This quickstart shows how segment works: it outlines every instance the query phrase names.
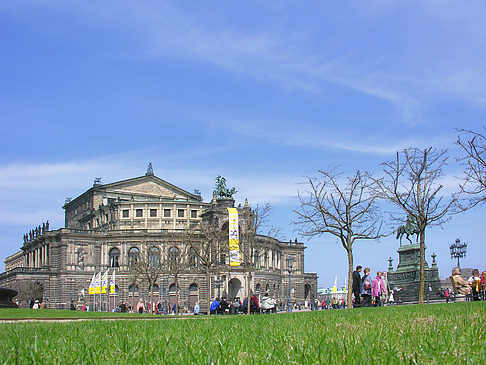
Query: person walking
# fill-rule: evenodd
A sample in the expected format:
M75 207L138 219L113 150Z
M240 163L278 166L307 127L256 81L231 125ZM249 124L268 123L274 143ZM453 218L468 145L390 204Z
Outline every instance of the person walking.
M362 266L358 265L353 273L353 280L352 289L354 296L354 300L353 307L360 307L361 305L361 297L360 299L361 291L361 277L360 273L362 270Z
M381 279L381 272L379 271L378 270L376 278L373 280L372 285L372 295L374 299L375 303L375 306L381 306L381 295L383 291L383 283Z
M143 302L141 298L140 297L138 304L137 302L136 311L140 314L141 314L145 311L145 307Z
M361 281L361 296L363 300L362 301L361 306L366 307L372 306L371 305L372 284L372 280L370 275L370 268L365 268L364 271L364 275Z
M385 271L383 271L381 277L383 284L382 304L385 305L388 303L389 296L391 292L391 288L390 288L387 276L387 272Z
M217 314L217 310L219 305L219 298L215 298L213 302L211 303L210 308L210 313L211 315L215 315Z
M194 315L199 315L200 309L199 302L196 302L193 310Z

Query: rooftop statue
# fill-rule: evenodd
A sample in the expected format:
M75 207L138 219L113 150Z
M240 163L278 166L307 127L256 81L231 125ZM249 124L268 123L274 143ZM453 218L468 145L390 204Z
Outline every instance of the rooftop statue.
M149 162L146 174L144 175L149 176L154 176L154 174L152 164L153 163Z
M232 198L235 193L237 192L235 188L229 189L227 188L226 183L226 179L219 175L216 179L216 184L215 189L213 192L213 196L217 199L219 199Z
M412 242L409 237L411 235L417 235L416 240L417 243L418 241L420 231L418 227L417 219L416 218L413 214L409 213L408 212L407 220L406 224L398 227L397 232L396 239L400 239L400 246L402 246L402 239L403 235L406 235L406 239L409 240L410 244L412 244Z

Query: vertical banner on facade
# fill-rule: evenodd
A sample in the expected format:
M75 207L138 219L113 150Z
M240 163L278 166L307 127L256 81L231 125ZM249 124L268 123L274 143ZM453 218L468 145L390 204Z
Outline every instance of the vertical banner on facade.
M115 293L115 268L113 271L113 274L110 279L110 292L111 294Z
M89 286L89 294L95 294L95 288L96 284L95 286L96 280L96 273L94 273Z
M108 276L109 270L108 268L104 274L103 272L101 288L101 293L106 293L106 291L108 283Z
M239 242L238 219L238 213L236 208L227 208L229 215L229 252L230 266L240 266L239 249Z
M99 272L96 274L95 283L95 294L100 294L101 290L101 272Z

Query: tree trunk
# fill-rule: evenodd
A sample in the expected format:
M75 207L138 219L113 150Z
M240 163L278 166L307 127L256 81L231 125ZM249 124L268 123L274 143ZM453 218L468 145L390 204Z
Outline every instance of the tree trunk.
M154 284L152 282L150 285L150 309L153 310L153 288Z
M347 298L346 303L349 309L353 307L352 303L352 299L353 291L352 292L353 284L353 265L354 267L353 260L353 254L352 249L347 249L348 263L348 279Z
M424 302L425 277L425 233L423 230L420 234L420 277L419 298L419 304L423 304Z
M209 316L210 312L210 307L212 298L211 283L211 279L209 270L206 266L206 276L208 289L207 304L207 313Z
M251 296L250 291L252 275L250 270L248 274L247 289L247 297L248 301L247 306L247 314L250 315L251 313L251 307L250 302Z
M175 277L175 281L176 295L175 310L175 314L178 315L179 313L179 289L178 280L178 276L176 273Z

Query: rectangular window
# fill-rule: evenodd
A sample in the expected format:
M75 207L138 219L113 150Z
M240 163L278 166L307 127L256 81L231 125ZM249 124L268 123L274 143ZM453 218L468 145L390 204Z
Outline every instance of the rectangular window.
M136 209L136 217L143 217L143 209Z
M191 218L197 218L197 210L191 210Z
M128 209L124 209L122 212L122 217L124 218L128 218L129 216L129 211Z
M178 209L178 216L179 218L183 218L184 216L184 210L182 209Z
M164 217L171 217L171 210L169 209L164 209Z
M157 217L157 209L150 209L150 217Z

